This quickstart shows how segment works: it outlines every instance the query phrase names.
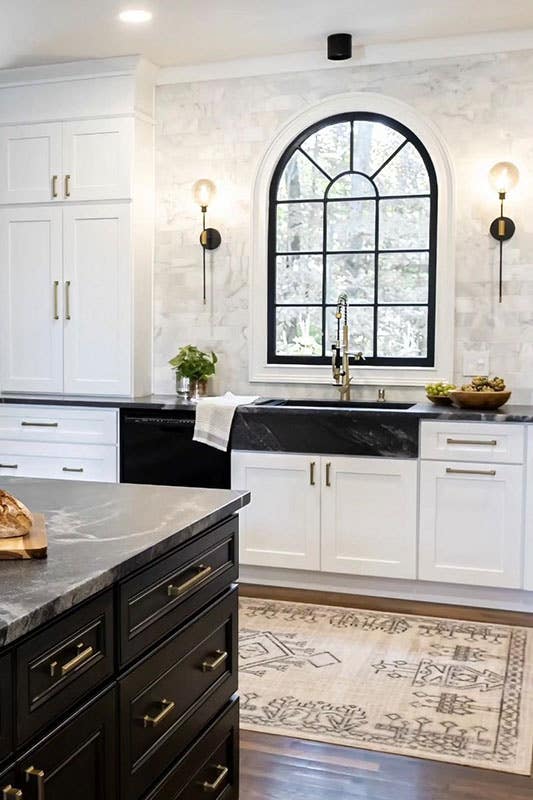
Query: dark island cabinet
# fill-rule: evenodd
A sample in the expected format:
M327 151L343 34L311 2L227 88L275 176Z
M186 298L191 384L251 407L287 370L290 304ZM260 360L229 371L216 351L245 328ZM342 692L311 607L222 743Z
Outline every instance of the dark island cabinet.
M229 800L238 799L237 588L235 584L238 520L231 517L63 614L0 651L0 800L194 800L201 797Z

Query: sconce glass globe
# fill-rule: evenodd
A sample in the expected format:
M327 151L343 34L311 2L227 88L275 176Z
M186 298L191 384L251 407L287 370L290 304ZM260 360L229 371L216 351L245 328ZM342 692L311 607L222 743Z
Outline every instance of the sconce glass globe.
M500 194L505 194L516 186L519 180L519 170L512 162L499 162L493 166L489 172L489 182L492 188Z
M192 192L194 200L201 208L207 208L215 197L216 193L216 186L210 179L200 179L194 183Z

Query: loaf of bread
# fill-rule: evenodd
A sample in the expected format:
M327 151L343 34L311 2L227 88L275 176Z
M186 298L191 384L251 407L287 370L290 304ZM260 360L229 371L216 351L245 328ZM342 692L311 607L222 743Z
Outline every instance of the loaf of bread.
M33 524L33 517L31 513L24 504L8 493L0 489L0 539L27 535L30 531Z

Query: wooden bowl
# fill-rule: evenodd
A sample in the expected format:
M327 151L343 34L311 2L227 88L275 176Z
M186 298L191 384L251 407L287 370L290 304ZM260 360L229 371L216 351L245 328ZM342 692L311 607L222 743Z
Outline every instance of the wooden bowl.
M511 396L511 391L473 392L468 392L459 390L455 390L448 393L455 407L483 410L494 410L502 406L508 401Z
M436 405L444 406L448 406L452 404L452 400L449 396L441 395L431 396L427 393L426 396L430 401Z

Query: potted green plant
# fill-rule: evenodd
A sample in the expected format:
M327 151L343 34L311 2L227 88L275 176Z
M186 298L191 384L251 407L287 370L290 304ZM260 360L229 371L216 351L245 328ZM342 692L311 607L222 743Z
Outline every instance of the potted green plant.
M189 382L188 391L188 395L190 399L198 399L198 397L207 395L207 384L208 378L215 374L216 366L218 360L216 355L213 351L209 354L202 351L192 345L188 345L181 348L175 357L170 360L169 363L176 373L177 389L179 394L179 385L180 379L186 378Z

